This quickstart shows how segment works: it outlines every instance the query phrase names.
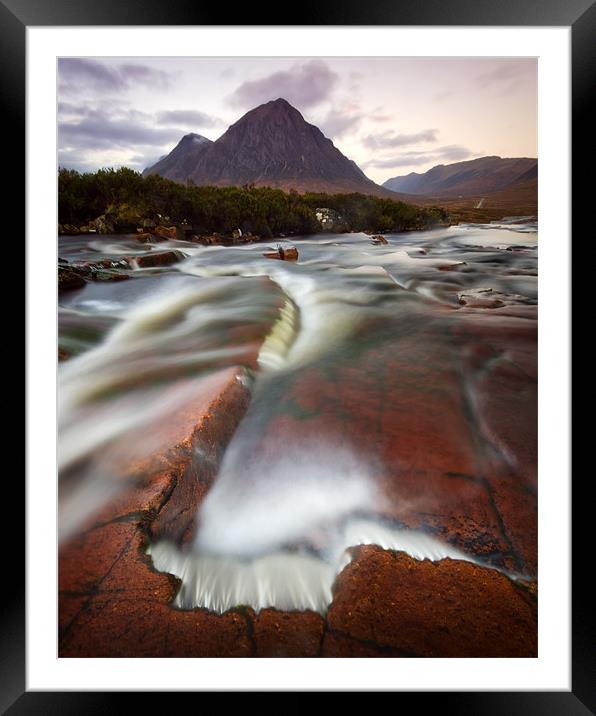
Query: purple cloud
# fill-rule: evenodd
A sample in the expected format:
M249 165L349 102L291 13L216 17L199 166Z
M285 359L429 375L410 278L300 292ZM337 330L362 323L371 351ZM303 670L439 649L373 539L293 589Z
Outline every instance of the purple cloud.
M373 150L386 149L415 144L422 142L433 142L437 141L438 130L434 129L427 129L416 133L410 134L396 134L393 132L386 132L376 135L369 135L363 138L362 143L369 149Z
M129 87L134 84L138 83L150 88L155 88L166 89L172 84L172 75L162 70L140 64L134 64L130 63L119 65L118 71Z
M194 110L167 110L158 113L156 116L157 122L164 125L171 125L173 124L188 127L215 127L224 125L222 120L202 112Z
M288 70L279 71L257 80L247 81L241 84L228 98L229 103L234 106L250 108L263 103L282 97L299 109L310 107L320 103L329 97L339 81L339 77L323 60L311 60L301 65L297 65Z
M58 75L61 92L73 94L83 89L91 89L98 91L120 92L139 84L151 88L165 89L170 86L172 77L169 73L146 65L134 63L124 63L116 65L108 65L94 59L86 58L58 58Z
M103 148L120 147L129 149L135 146L163 146L179 139L184 133L183 129L171 127L158 128L149 124L131 122L129 118L115 118L100 111L96 111L70 121L64 121L59 124L59 140L60 146L76 146L80 148Z
M81 85L99 90L110 91L120 91L127 88L127 84L125 80L116 69L105 65L95 60L83 58L58 58L58 77L62 89Z

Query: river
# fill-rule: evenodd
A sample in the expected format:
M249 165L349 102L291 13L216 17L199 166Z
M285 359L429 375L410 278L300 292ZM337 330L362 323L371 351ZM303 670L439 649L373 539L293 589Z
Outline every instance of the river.
M489 565L513 575L536 575L536 429L537 223L521 217L487 225L464 225L419 232L385 234L387 245L374 245L366 234L324 234L290 239L300 254L296 262L267 259L262 252L290 240L234 246L202 246L179 240L142 245L132 236L60 236L59 256L71 263L176 250L181 260L169 266L126 271L128 281L88 281L84 287L59 296L59 348L70 357L59 363L59 451L61 532L67 537L122 485L115 466L159 443L159 429L209 377L236 365L251 393L250 407L228 446L216 479L200 507L197 532L190 547L162 543L150 546L157 567L183 577L178 606L205 606L221 611L237 603L323 610L330 600L331 585L350 545L370 542L423 557L459 557Z

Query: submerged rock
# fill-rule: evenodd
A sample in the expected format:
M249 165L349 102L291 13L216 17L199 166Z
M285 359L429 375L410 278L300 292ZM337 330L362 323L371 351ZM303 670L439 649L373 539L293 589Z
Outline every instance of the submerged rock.
M505 305L500 299L490 294L493 293L491 288L478 288L476 289L469 289L458 294L458 300L460 304L473 308L498 308Z
M455 271L459 269L460 267L468 265L463 261L460 262L454 262L449 264L443 265L438 267L438 270L447 272L451 271Z

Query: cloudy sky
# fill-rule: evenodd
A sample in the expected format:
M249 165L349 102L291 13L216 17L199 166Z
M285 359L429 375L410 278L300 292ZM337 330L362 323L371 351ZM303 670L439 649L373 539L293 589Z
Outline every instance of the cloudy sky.
M192 131L214 140L247 111L264 102L283 97L300 110L306 120L318 126L346 156L356 161L370 178L380 183L394 176L485 155L537 157L537 67L535 59L493 58L133 58L60 58L58 74L59 165L84 171L126 165L140 171L171 150L183 135Z

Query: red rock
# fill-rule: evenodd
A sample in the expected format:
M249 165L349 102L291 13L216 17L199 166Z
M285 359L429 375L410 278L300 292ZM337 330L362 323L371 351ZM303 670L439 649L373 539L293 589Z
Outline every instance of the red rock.
M122 475L123 489L103 508L93 515L90 525L105 523L136 512L142 524L151 522L154 535L171 535L172 529L161 531L165 522L177 522L173 515L183 514L182 531L194 523L194 507L213 479L220 455L244 413L248 403L248 391L240 381L241 371L235 367L220 371L203 379L198 383L189 383L186 401L170 414L123 437L123 457L119 463L114 463L114 471ZM200 475L192 463L193 451L197 449L201 450L206 459L202 461ZM190 503L189 489L195 496ZM134 453L129 449L131 444L136 446ZM118 454L118 446L114 445L114 454Z
M469 346L483 345L492 355L485 368L479 369L477 358L468 350L463 351L464 368L474 385L476 397L475 412L482 440L488 448L485 453L485 473L493 504L499 515L512 548L519 557L514 569L536 575L537 563L537 322L530 319L533 313L526 313L524 319L492 313L483 320L471 315L454 325L455 333ZM537 307L531 307L535 316Z
M365 657L380 658L391 658L410 657L414 655L385 646L381 646L370 642L360 641L344 634L327 630L325 634L321 652L321 656L333 658L342 657L352 657L361 658Z
M59 591L73 594L88 595L97 590L101 582L109 571L129 546L138 528L133 522L112 522L88 531L73 538L60 548L60 552L58 577Z
M495 511L484 477L484 464L478 451L474 426L469 423L458 366L435 345L427 356L420 356L414 336L411 344L404 339L398 349L372 349L358 356L358 366L345 364L339 367L333 378L314 369L305 369L295 376L291 392L280 401L270 423L262 427L263 435L252 450L274 459L293 445L302 445L328 437L331 445L341 436L342 442L380 463L377 479L385 495L382 513L412 528L427 528L459 548L480 556L506 555L503 563L513 568L516 562L506 556L511 547L500 531L500 517Z
M363 643L396 650L406 655L432 657L537 657L537 602L532 590L525 585L515 583L501 573L466 562L447 559L434 563L427 560L417 561L402 553L389 552L369 545L358 549L356 559L344 569L336 582L334 599L327 616L328 633L344 635ZM336 641L323 650L329 655L340 655L341 647ZM349 641L343 649L352 647Z
M155 267L174 264L181 259L181 255L175 251L159 251L133 257L128 259L143 268L148 267Z
M214 478L222 455L248 405L249 393L239 381L235 380L226 387L210 405L208 412L193 433L190 444L200 446L204 458L201 462L201 472L197 471L196 465L190 458L186 463L184 471L168 501L151 524L150 531L154 539L166 537L181 541L188 541L194 532L196 509Z
M61 639L74 620L76 618L90 598L87 594L82 595L78 594L72 595L65 593L61 593L58 602L58 628L59 640Z
M298 251L295 247L291 246L283 246L279 245L275 251L268 251L263 253L264 257L273 259L293 261L298 259Z
M236 613L229 613L221 617L202 610L182 612L168 606L177 588L177 580L169 575L157 572L153 568L149 557L145 554L146 536L138 524L133 521L125 523L114 522L91 531L62 551L60 560L61 592L59 601L61 612L60 656L92 657L189 656L249 656L250 648L245 619Z
M201 610L184 612L173 609L155 598L131 596L119 593L102 593L90 600L75 619L63 638L60 650L60 657L119 657L123 658L154 657L233 657L250 656L252 648L243 616L233 611L221 616Z
M177 589L177 578L155 571L146 550L150 533L157 539L165 536L181 540L192 533L196 506L213 478L220 452L227 443L246 407L247 391L237 379L237 369L230 369L210 377L167 426L161 425L161 436L165 442L157 447L150 439L151 450L123 468L130 485L94 516L84 530L61 545L59 554L60 656L248 656L252 647L246 629L246 619L238 613L221 617L203 611L179 612L169 606ZM212 457L199 473L192 463L192 454L198 448Z
M536 583L514 582L498 571L457 560L416 561L403 554L364 546L338 578L326 625L317 614L234 609L221 617L203 610L179 611L169 606L177 580L154 571L144 550L148 538L168 537L184 543L193 534L195 509L213 478L215 467L197 473L191 459L193 445L200 445L209 459L200 464L216 464L248 402L238 381L217 389L219 398L199 406L190 399L187 411L179 411L159 451L142 456L129 468L136 481L94 520L96 526L60 548L60 656L484 656L523 657L536 655ZM379 459L378 479L386 497L384 513L413 528L424 528L461 549L513 571L535 574L536 566L536 359L536 324L528 311L523 318L509 314L444 310L442 330L437 332L435 308L402 325L364 326L341 363L301 369L260 427L260 439L251 445L252 455L283 456L292 444L303 445L322 436L341 440Z
M281 612L274 609L266 609L255 615L251 610L253 624L252 629L253 638L255 643L255 656L276 658L289 657L315 657L320 655L325 622L319 614L311 612Z

